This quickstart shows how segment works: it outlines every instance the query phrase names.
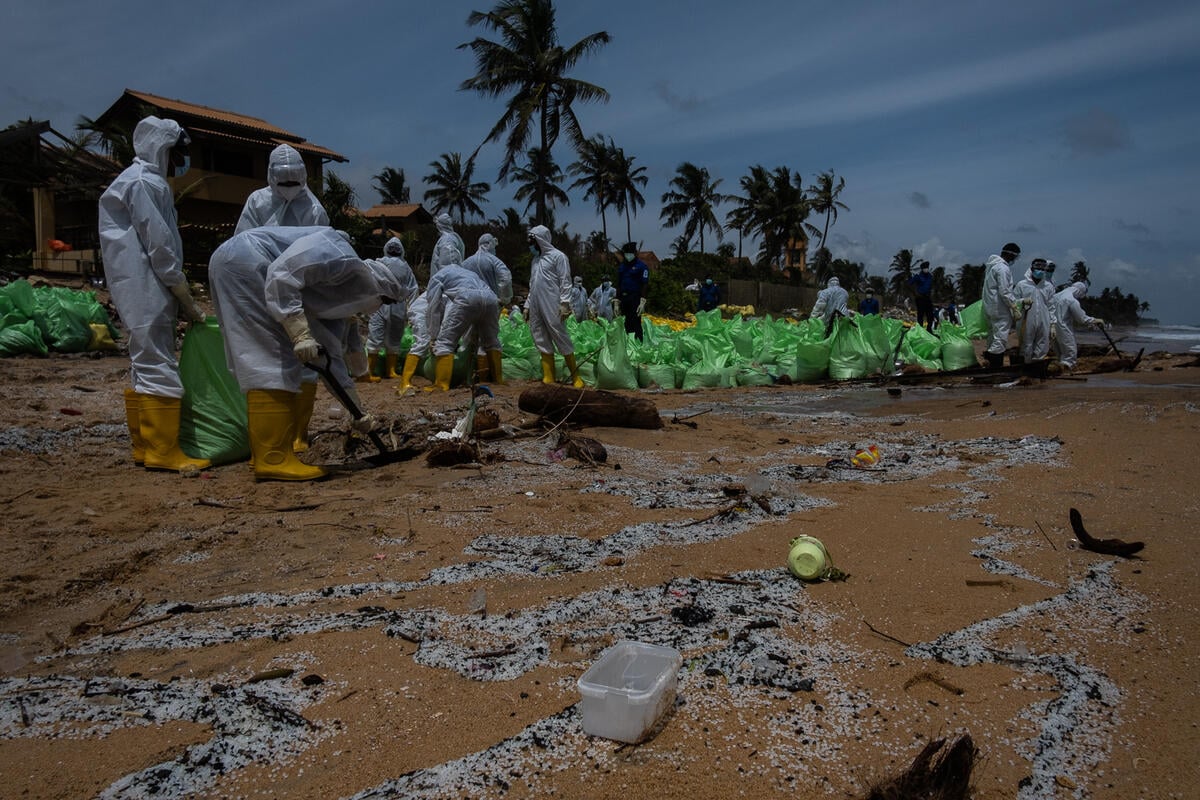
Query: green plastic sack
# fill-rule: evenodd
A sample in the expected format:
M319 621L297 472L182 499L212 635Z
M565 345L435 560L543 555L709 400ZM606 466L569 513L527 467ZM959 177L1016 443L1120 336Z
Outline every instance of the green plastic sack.
M674 365L669 364L643 364L638 366L638 382L640 388L653 388L672 389L676 388L676 369Z
M37 304L35 292L32 286L28 281L23 279L14 281L0 288L0 292L27 321L33 319L37 309Z
M943 368L942 361L942 341L923 327L914 325L905 336L900 351L900 357L907 364L917 364L927 370L940 372Z
M941 358L943 370L952 371L978 366L978 362L974 346L963 326L958 326L951 323L944 323L938 327L938 334L942 343Z
M988 323L983 313L982 300L978 300L959 312L961 325L969 339L983 339L988 337L989 333Z
M39 298L39 309L36 320L49 347L58 352L73 353L86 351L92 339L92 333L86 312L80 310L77 305L56 294L43 293Z
M246 460L250 456L246 401L233 375L227 367L222 333L216 317L208 317L205 323L190 326L184 336L179 365L180 375L185 391L181 406L179 441L182 449L190 456L210 459L214 465Z
M629 359L626 344L627 335L622 327L613 325L605 328L605 342L596 360L596 386L601 389L619 389L636 390L638 386L637 374Z
M28 354L44 356L48 354L48 349L35 322L31 320L4 325L0 330L0 357L6 357L24 354Z
M840 318L835 321L829 364L829 376L835 380L848 380L866 377L871 371L870 365L874 357L860 330L847 319Z
M773 385L774 380L771 374L765 369L760 366L744 365L736 368L735 375L736 385L741 386L768 386Z

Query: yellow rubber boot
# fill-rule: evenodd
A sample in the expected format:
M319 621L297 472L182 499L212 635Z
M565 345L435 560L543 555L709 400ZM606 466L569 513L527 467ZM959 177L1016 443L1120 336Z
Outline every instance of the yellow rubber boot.
M488 362L491 382L497 385L504 385L502 369L502 350L491 350L487 352L486 357Z
M385 357L385 366L384 379L396 379L400 377L396 370L398 354L394 353L387 353Z
M542 382L546 384L553 384L556 382L555 375L554 353L541 353L541 360L543 375Z
M402 373L400 377L401 382L397 389L397 393L402 395L411 389L411 380L414 375L420 360L419 356L409 353L406 357Z
M356 382L374 383L381 381L380 377L376 375L376 371L379 358L377 352L368 353L367 360L367 370L365 374L356 378Z
M426 388L426 391L448 391L452 375L454 358L453 353L436 357L435 366L435 380L432 386Z
M132 457L135 464L139 466L144 465L145 455L145 447L140 428L140 395L131 388L126 388L124 393L126 417L132 445Z
M574 388L580 389L585 387L584 382L578 372L577 363L574 354L564 355L564 361L569 370Z
M144 446L144 465L147 469L177 471L191 468L202 469L210 465L210 460L191 458L180 449L179 437L181 402L180 398L141 394L139 408L139 427Z
M308 430L313 412L317 387L317 383L301 383L299 392L295 395L294 416L296 423L296 432L293 444L293 452L298 453L306 451L309 447L309 441Z
M248 430L253 458L255 480L307 481L322 478L326 473L322 468L305 464L298 459L292 449L296 434L296 394L281 390L250 390L247 394Z

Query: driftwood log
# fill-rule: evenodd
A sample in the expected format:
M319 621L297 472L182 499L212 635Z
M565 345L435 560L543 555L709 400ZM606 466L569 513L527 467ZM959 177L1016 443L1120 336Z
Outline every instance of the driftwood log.
M554 384L538 384L521 393L517 402L520 410L541 416L556 423L566 420L581 425L651 429L658 429L664 426L657 408L651 401L601 390L578 389Z

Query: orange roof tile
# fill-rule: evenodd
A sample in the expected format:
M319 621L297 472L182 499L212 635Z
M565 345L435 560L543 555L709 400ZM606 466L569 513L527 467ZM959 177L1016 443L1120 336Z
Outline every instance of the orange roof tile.
M379 217L404 218L416 214L420 216L422 211L425 216L433 217L425 210L421 204L378 204L361 212L365 216L369 218Z

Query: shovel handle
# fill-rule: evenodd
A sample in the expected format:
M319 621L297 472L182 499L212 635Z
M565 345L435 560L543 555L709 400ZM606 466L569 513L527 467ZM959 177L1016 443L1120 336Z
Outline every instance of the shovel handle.
M356 421L362 419L365 415L342 385L338 382L331 369L332 358L323 346L317 349L319 356L324 356L324 364L313 362L306 362L305 366L309 367L320 374L327 387L331 390ZM366 433L381 455L389 452L381 437L373 430Z

